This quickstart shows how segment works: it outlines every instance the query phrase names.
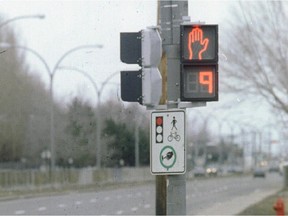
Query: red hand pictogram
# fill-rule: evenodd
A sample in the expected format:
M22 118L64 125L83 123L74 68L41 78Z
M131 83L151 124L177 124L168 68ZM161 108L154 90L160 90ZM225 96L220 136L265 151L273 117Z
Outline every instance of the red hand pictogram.
M188 37L188 42L189 58L190 60L194 57L195 60L198 57L199 60L202 60L202 53L206 51L209 43L209 39L207 38L204 39L203 36L203 30L198 27L194 28L193 29L189 34ZM197 57L197 53L198 51L198 55ZM194 54L193 52L194 50Z

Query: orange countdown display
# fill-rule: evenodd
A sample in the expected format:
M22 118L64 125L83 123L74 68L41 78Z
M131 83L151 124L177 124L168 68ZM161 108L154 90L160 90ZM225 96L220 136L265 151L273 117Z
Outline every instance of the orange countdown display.
M188 66L184 66L183 71L184 69L185 73L182 73L182 80L184 81L181 86L182 86L182 100L184 101L188 100L201 101L213 101L218 100L218 84L217 86L218 79L218 75L217 71L215 67L207 66L192 67Z
M213 80L213 71L200 71L199 74L199 83L202 85L206 86L209 94L212 94L214 89L213 82L214 78Z

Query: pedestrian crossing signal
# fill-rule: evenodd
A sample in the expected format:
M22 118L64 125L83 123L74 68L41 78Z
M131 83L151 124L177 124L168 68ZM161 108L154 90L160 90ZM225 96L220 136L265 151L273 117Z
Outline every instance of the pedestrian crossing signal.
M190 63L212 63L210 62L217 63L218 61L218 25L201 25L193 24L191 25L181 25L181 42L180 40L181 46L181 62Z
M180 27L181 34L180 47L181 61L180 84L180 95L181 101L218 101L218 25L185 24Z

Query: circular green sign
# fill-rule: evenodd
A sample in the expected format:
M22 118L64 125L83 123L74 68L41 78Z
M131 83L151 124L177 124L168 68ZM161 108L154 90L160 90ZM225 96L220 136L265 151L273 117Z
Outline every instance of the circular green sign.
M169 146L165 146L161 151L160 153L160 157L159 157L161 165L168 170L168 169L173 167L176 161L176 152L173 147ZM170 159L173 160L172 163L166 164L162 161L169 161ZM166 155L163 155L163 153L166 149L167 150L169 151L164 154Z

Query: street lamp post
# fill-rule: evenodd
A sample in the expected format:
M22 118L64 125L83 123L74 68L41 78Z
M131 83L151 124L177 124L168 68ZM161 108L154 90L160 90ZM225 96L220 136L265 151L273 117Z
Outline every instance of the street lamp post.
M0 46L4 48L18 49L22 49L29 52L33 54L44 64L45 68L50 80L50 144L51 158L50 162L51 170L55 170L55 136L54 119L54 115L53 94L53 84L54 76L57 70L64 59L70 54L81 49L94 48L102 48L102 45L84 45L73 48L62 55L55 65L53 69L54 70L51 70L44 58L37 52L34 50L30 48L23 46L17 46L19 45L14 46L6 43L1 43Z
M96 115L97 115L96 119L97 123L96 132L96 143L97 147L96 158L96 166L97 168L101 168L101 136L102 124L102 120L100 110L101 100L101 96L104 88L111 78L120 73L118 71L112 74L108 77L106 79L102 84L100 90L98 87L96 83L90 75L86 72L77 68L73 67L60 67L57 69L72 70L78 72L85 76L93 85L94 88L97 95L97 100L98 98L97 105L97 111Z
M0 24L0 28L1 28L6 25L16 20L25 19L44 19L45 17L46 16L42 14L39 14L35 15L28 15L18 16L11 19L5 21L1 23Z
M138 115L136 118L136 123L134 132L135 142L135 166L137 169L140 165L140 150L139 141L140 143L139 131L140 125L144 123L143 122L146 117L145 115Z
M55 168L55 135L54 120L55 116L54 114L53 99L54 101L53 94L53 86L54 76L56 72L60 65L67 56L70 55L70 54L82 49L93 48L101 48L104 46L100 45L81 45L83 46L78 46L69 50L62 55L56 63L53 69L50 74L50 90L51 104L50 108L51 108L50 116L51 120L50 127L50 138L51 156L51 169L54 170Z

